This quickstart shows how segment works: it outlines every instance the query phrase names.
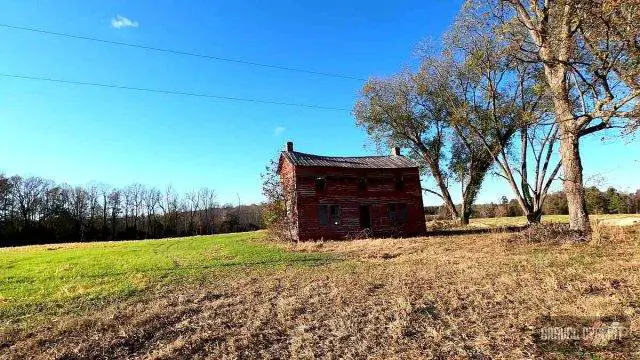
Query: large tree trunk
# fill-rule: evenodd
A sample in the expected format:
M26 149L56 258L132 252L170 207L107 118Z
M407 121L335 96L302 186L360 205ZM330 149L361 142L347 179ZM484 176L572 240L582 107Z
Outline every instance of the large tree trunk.
M461 225L465 226L469 224L469 220L471 211L469 209L470 205L468 205L463 202L461 205L461 209L459 215L459 220Z
M567 199L569 214L569 219L570 229L574 230L587 231L591 231L587 210L583 180L583 169L579 149L579 135L571 133L560 133L560 151L562 160L563 176L563 186Z
M539 224L541 221L542 215L542 211L543 210L539 209L531 212L527 212L525 215L529 224Z
M449 212L450 215L453 220L457 219L459 216L459 214L449 192L445 181L442 175L437 167L431 165L431 170L437 185L440 190L443 201L445 206Z
M591 230L587 211L583 179L583 171L579 149L580 130L572 111L572 105L567 84L567 72L565 66L561 64L554 67L545 67L546 76L550 80L549 84L553 93L553 97L556 119L559 127L560 153L564 178L562 179L564 191L567 198L568 205L570 229L588 232Z

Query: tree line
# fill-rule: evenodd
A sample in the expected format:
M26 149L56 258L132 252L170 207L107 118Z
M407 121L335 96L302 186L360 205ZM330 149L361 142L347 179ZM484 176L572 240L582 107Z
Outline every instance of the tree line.
M140 184L134 184L120 188L99 184L92 184L85 186L71 186L67 184L57 184L50 180L39 177L6 176L0 173L0 246L61 242L140 239L198 235L255 230L263 227L261 205L221 205L217 203L215 191L205 187L179 195L170 185L162 190Z
M408 155L420 164L423 172L433 178L436 187L423 190L441 198L449 216L466 224L472 215L476 198L487 173L493 169L508 185L518 206L530 223L540 222L552 183L560 177L568 211L570 229L590 232L587 191L584 186L580 139L603 130L618 131L620 136L630 134L640 127L640 19L640 3L627 0L570 0L548 1L500 0L481 1L471 0L466 2L451 28L436 46L421 46L421 62L417 69L406 69L390 77L370 79L363 87L354 108L356 123L367 131L372 140L382 147L401 146L410 150ZM453 191L460 191L461 204L457 207L452 200Z
M589 214L640 214L640 188L634 192L620 191L610 186L606 191L602 191L595 186L587 187L585 193L587 205L587 210ZM484 218L525 216L516 199L508 199L505 195L498 202L494 202L481 204L474 204L471 217ZM543 207L543 214L548 215L568 215L568 204L566 194L562 191L549 193ZM425 206L425 212L428 218L435 219L447 219L447 214L446 208L441 206Z

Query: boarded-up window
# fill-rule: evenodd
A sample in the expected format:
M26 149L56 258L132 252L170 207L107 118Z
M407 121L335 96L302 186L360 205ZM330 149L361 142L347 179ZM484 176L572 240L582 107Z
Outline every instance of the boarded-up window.
M367 179L364 177L359 177L358 180L358 190L361 191L365 191L367 188Z
M391 224L396 225L397 223L397 219L396 204L388 204L388 217Z
M319 205L318 208L318 219L319 223L323 225L327 225L329 224L328 207L327 205Z
M316 191L321 192L325 191L327 186L327 179L324 177L317 177L315 180L315 187Z
M407 221L408 217L408 213L407 204L403 203L399 203L401 204L398 204L398 222L401 224L405 224Z
M395 185L395 189L399 191L404 189L404 179L402 175L396 175L394 181Z
M390 223L395 226L402 225L406 223L408 218L408 211L406 203L393 203L388 205L388 215Z
M332 205L330 206L331 216L331 220L333 225L339 225L341 221L341 210L339 205Z

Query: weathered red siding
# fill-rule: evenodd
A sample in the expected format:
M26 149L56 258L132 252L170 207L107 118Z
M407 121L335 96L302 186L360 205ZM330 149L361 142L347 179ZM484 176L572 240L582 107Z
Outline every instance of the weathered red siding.
M362 232L360 224L360 206L370 206L371 229L373 236L408 236L424 234L426 230L419 174L417 168L395 169L365 169L295 166L284 159L281 169L282 180L296 178L294 187L299 240L322 239L341 239L356 236ZM341 222L337 225L331 223L324 225L319 222L318 205L339 205L341 209ZM401 204L407 204L407 220L402 224L393 224L390 219L388 209L389 204ZM316 191L315 179L319 177L326 177L326 190ZM361 177L367 178L366 190L359 190L358 181ZM396 188L396 177L402 177L404 186L400 189Z

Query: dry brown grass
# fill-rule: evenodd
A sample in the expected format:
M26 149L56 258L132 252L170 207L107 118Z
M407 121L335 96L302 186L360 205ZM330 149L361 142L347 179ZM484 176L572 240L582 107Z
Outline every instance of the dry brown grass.
M612 359L637 357L640 326L640 233L638 227L630 229L602 229L597 242L583 243L512 243L509 234L493 234L405 239L358 240L346 242L305 243L294 246L297 251L321 251L336 254L345 260L311 268L289 267L278 270L246 270L230 275L208 279L199 284L161 288L146 296L83 314L62 316L49 323L23 329L4 329L0 336L0 357L15 359L135 358L140 359L207 358L426 358L481 359L588 358L592 355ZM549 348L539 341L536 334L542 316L599 317L624 315L634 330L627 340L601 347L578 344Z

